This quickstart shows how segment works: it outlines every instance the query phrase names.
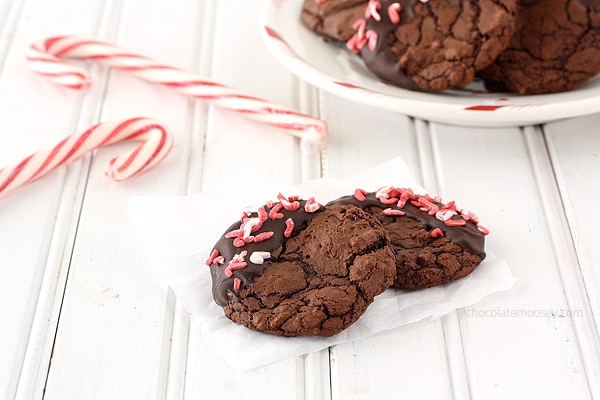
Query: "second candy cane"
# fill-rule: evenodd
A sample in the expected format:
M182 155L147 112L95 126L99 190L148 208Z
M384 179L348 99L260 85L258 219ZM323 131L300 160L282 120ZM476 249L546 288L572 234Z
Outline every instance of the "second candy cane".
M58 36L45 39L32 45L27 54L27 60L33 70L58 84L76 89L82 89L89 85L90 81L87 71L76 66L65 63L61 58L87 59L98 61L129 73L148 81L166 86L185 94L226 109L234 110L251 119L273 126L302 139L303 147L318 145L323 145L328 133L326 123L322 120L242 92L222 84L205 79L199 75L160 63L147 57L129 52L108 43L72 36Z

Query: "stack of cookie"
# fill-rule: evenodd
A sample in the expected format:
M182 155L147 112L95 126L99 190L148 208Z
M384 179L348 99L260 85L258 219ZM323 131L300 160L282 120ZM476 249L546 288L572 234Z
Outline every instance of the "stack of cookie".
M406 89L424 91L441 91L470 84L476 76L520 94L537 94L567 91L582 85L600 72L600 0L304 0L301 19L308 28L335 42L345 43L349 50L359 53L367 67L382 80Z
M276 201L269 201L263 206L243 212L241 218L228 228L215 245L206 263L210 268L213 285L213 298L223 309L228 318L253 330L280 336L332 336L352 325L365 312L376 296L387 290L403 289L414 290L445 284L470 274L485 257L484 238L487 232L473 213L458 208L453 202L443 203L439 198L416 194L410 189L386 186L371 194L359 189L352 194L322 205L313 199L303 200L296 196L287 197L280 194Z

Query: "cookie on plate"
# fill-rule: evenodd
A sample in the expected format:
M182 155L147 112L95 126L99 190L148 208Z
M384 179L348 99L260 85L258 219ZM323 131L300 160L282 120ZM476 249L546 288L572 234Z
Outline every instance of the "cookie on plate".
M484 249L484 238L488 231L479 222L475 214L460 209L452 202L445 204L439 198L416 194L410 189L388 186L370 194L358 188L353 195L343 197L333 201L328 204L351 204L359 207L378 218L386 230L395 255L396 265L396 275L393 286L397 288L412 290L425 288L445 284L468 275L479 265L486 255Z
M350 39L355 32L353 24L363 16L368 0L305 0L302 7L301 16L301 20L305 26L320 35L338 42L343 43Z
M216 302L223 307L226 317L253 330L280 336L331 336L340 332L355 322L366 310L376 296L384 291L392 284L395 274L395 264L393 252L388 243L386 231L376 217L352 205L335 205L323 207L312 199L306 200L279 195L277 202L270 202L242 216L241 220L233 224L216 244L207 262L210 268L213 284L213 296Z
M521 7L517 21L517 29L510 42L509 46L491 66L479 72L480 76L487 80L504 84L509 90L522 94L540 94L566 91L579 87L600 72L600 0L520 0Z
M487 67L505 50L515 29L517 5L515 0L371 0L366 9L366 15L356 33L348 42L349 49L360 53L367 67L382 80L407 89L422 91L441 91L470 84L478 71Z

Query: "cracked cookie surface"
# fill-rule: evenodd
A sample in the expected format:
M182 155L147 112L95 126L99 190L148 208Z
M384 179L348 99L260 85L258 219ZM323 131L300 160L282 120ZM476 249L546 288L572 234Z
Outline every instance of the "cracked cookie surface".
M471 273L481 262L480 257L462 249L459 245L444 237L433 238L424 225L410 218L386 218L382 216L385 227L389 234L390 242L396 258L396 276L393 286L398 288L412 290L426 288L445 284L464 277Z
M517 21L517 30L510 42L509 46L490 67L482 71L478 74L486 80L502 83L509 90L522 94L537 94L567 91L578 87L600 72L600 0L520 0L521 8Z
M322 36L340 42L346 42L356 32L352 25L363 16L368 0L326 0L322 1L314 0L305 0L301 12L301 20L305 26Z
M226 316L233 321L254 330L280 336L331 336L340 332L355 322L373 301L375 296L383 292L392 284L395 274L395 265L393 252L388 243L386 232L381 224L375 217L352 205L324 207L311 213L304 223L296 223L297 231L280 241L252 243L240 246L237 250L228 248L229 240L222 240L217 243L210 265L213 279L213 294L217 302L223 306ZM300 202L300 209L295 210L278 209L283 216L276 221L268 220L254 232L255 236L273 229L273 222L304 217L304 202ZM244 251L248 251L243 258L249 265L234 270L227 276L223 273L228 266L227 259L233 259ZM258 268L249 261L249 254L262 246L268 246L268 256ZM277 205L263 207L267 215L277 215L270 211ZM239 231L239 224L234 224L227 232ZM219 255L225 255L224 259L218 262Z
M417 0L383 0L370 3L365 20L365 25L357 31L357 37L353 39L355 51L359 51L367 67L383 80L407 89L425 91L439 91L468 85L474 79L476 71L487 68L507 46L516 26L516 0L431 0L424 2Z

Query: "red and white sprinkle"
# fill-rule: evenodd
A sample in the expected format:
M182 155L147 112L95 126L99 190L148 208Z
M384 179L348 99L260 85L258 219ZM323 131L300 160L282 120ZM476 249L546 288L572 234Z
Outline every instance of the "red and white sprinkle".
M357 38L362 39L366 37L365 35L366 31L366 22L365 20L361 18L354 22L352 26L352 28L356 31L357 37Z
M483 235L487 235L489 234L489 230L483 226L482 225L478 225L477 227L478 231L482 233Z
M283 204L283 208L287 210L288 211L294 211L298 209L299 209L300 205L298 201L292 201L290 202L286 201L282 201L281 204Z
M260 233L255 236L254 237L254 242L256 243L264 241L270 239L272 236L273 238L274 232L272 231L267 231L269 232L264 232Z
M233 243L232 243L234 247L243 247L246 243L244 239L245 238L240 237L236 237L233 241Z
M366 37L368 46L371 51L375 51L376 49L378 38L378 34L376 31L372 30L368 30L365 35Z
M443 230L439 228L436 228L431 231L431 237L435 238L437 237L441 237L445 236Z
M381 21L381 15L379 14L379 10L381 10L382 6L380 2L377 0L369 0L369 2L365 10L365 17L368 18L372 18L377 21Z
M451 201L447 203L441 208L444 210L448 210L457 211L457 207L456 206L455 201ZM442 203L441 199L437 202Z
M233 275L233 271L239 269L245 268L247 265L246 261L245 263L245 258L247 254L247 251L243 251L240 253L235 255L226 267L224 273L227 278L229 278Z
M268 218L268 214L265 209L264 207L259 207L257 211L258 217L261 222L265 222Z
M299 197L300 196L294 196L286 197L280 193L279 193L277 197L280 202L281 205L282 203L283 208L289 211L293 211L297 210L300 206L299 201L298 203Z
M425 211L430 212L434 211L431 215L435 215L439 209L439 207L432 202L430 197L428 196L419 196L417 201L412 201L411 203L416 206L419 206L422 211Z
M293 218L289 218L285 221L286 227L286 228L284 232L284 237L290 237L292 234L294 227L294 221L291 219Z
M255 218L250 218L245 221L242 225L241 229L243 230L243 237L246 238L252 233L256 231L261 227L263 222L257 217L253 217Z
M233 288L235 291L239 291L241 287L241 280L238 278L234 278L233 283Z
M270 252L264 251L256 251L251 254L249 259L252 263L256 264L260 264L259 265L264 263L264 260L269 259L271 256Z
M304 208L305 212L310 213L316 212L321 206L321 204L315 201L314 197L310 197L306 202Z
M382 197L389 198L389 194L390 192L393 188L393 186L389 185L388 186L384 186L378 189L375 194L375 197L379 199Z
M216 257L213 262L214 264L218 264L220 265L224 264L225 260L225 258L221 255L220 255Z
M381 197L379 199L381 203L386 205L397 204L397 203L399 199L397 198L391 198Z
M346 48L350 51L356 54L360 53L361 51L367 43L368 41L365 35L360 36L356 32L346 43Z
M367 193L365 190L361 189L356 189L353 195L358 201L363 202L367 199L366 198Z
M462 210L461 215L465 220L469 221L469 220L476 224L480 223L479 222L479 220L478 216L471 211L463 211Z
M456 215L457 214L456 211L450 210L440 209L435 215L438 220L442 221L446 221L450 219Z
M402 8L401 4L396 2L397 3L392 3L388 8L388 15L390 19L391 22L395 24L399 24L401 21L400 16L400 12Z
M404 211L390 208L387 208L382 211L382 213L386 216L402 216L406 214Z
M227 232L225 235L225 238L235 238L243 236L244 231L242 230L244 229L238 229Z
M212 265L215 261L215 260L219 255L219 253L217 249L214 249L211 253L209 257L206 261L205 264L208 266Z
M274 205L269 212L269 217L272 219L280 219L284 218L284 214L278 212L283 208L283 204L282 203L278 203Z
M466 225L466 221L465 220L461 218L462 219L451 219L444 221L447 226L464 226Z

